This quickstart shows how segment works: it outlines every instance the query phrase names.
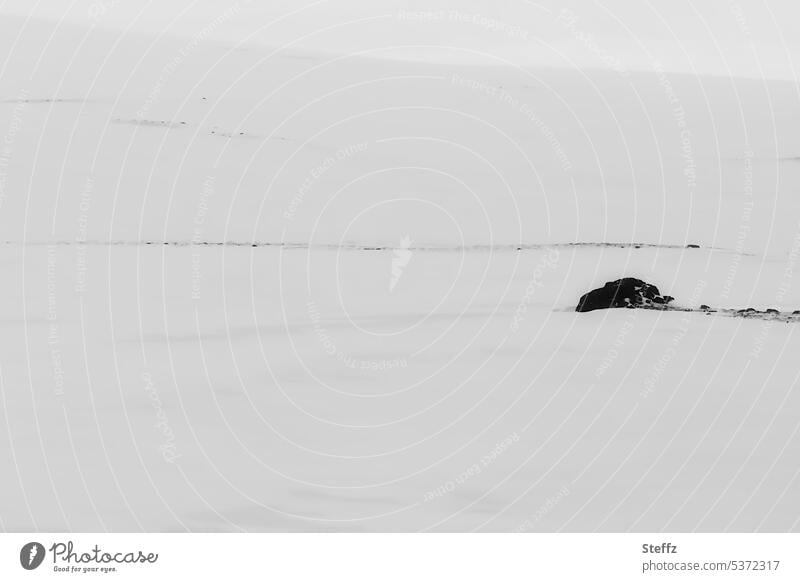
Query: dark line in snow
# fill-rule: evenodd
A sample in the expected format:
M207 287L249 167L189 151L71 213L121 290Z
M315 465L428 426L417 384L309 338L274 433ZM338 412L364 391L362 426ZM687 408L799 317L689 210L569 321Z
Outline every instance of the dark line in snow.
M37 104L72 103L77 104L89 102L89 100L81 98L5 98L0 100L0 104L19 104L21 103L34 105Z
M674 305L643 305L634 307L637 309L658 311L679 312L742 318L784 322L800 322L800 310L789 312L784 312L774 309L768 309L764 311L760 311L753 308L742 309L722 308L717 308L709 307L705 309ZM576 308L570 308L557 311L568 311L572 312ZM607 310L603 309L599 309L592 312L599 313Z
M0 244L7 246L140 246L163 246L186 247L190 246L283 248L289 250L329 250L352 251L393 251L399 249L424 252L462 252L521 251L560 248L595 248L708 250L750 256L755 256L751 253L742 253L729 249L691 245L643 243L608 242L537 243L529 244L470 245L448 246L427 245L404 247L389 245L370 245L354 243L333 244L298 242L236 241L151 240L131 241L121 240L88 240L84 241L72 240L58 240L54 241L36 241L32 242L4 241Z

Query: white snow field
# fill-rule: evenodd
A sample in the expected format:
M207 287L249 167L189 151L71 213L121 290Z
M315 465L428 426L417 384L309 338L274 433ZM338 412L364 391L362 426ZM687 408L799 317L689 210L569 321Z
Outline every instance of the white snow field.
M565 19L555 4L526 23L506 15L505 27L464 18L396 12L399 5L382 2L381 20L330 25L298 12L248 38L259 9L246 2L173 21L137 27L139 6L103 1L84 4L84 18L5 12L0 20L0 411L0 530L11 531L781 531L800 529L800 325L711 315L637 310L572 311L582 293L624 275L645 279L684 306L800 310L800 146L798 85L771 70L792 52L777 50L763 61L741 46L729 69L681 68L642 48L631 64L599 35L568 54L551 44L529 44L550 57L526 60L514 51L492 51L531 29L572 39L592 21ZM306 17L313 42L294 44L288 30ZM725 8L724 19L736 33L740 24ZM751 70L735 69L749 54Z

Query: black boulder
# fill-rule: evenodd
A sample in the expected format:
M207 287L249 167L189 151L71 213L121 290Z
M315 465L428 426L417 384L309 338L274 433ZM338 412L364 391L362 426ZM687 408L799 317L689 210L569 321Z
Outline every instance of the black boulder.
M633 308L650 306L656 304L665 305L674 299L669 296L662 296L657 287L635 278L623 278L615 281L608 282L601 288L592 290L581 297L576 308L576 312L586 312L599 309L616 308Z

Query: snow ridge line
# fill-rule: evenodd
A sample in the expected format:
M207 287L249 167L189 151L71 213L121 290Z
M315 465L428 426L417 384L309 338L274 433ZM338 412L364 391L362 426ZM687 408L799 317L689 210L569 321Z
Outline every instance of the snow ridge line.
M400 248L394 245L348 243L336 244L278 241L209 241L175 240L57 240L53 241L2 241L2 246L171 246L178 247L201 246L226 247L261 247L282 248L290 250L316 250L369 251L394 251ZM563 249L576 248L658 249L705 250L749 256L756 256L751 253L742 253L729 249L714 247L702 247L698 245L687 245L626 242L570 242L568 243L530 243L490 245L461 245L455 246L413 245L402 250L426 252L461 252L520 251L559 248Z
M639 305L631 308L660 311L684 312L729 317L737 317L741 318L783 322L787 323L794 322L800 322L800 310L789 312L782 312L775 309L769 309L762 312L752 308L742 309L720 308L706 307L708 308L697 308L673 305Z

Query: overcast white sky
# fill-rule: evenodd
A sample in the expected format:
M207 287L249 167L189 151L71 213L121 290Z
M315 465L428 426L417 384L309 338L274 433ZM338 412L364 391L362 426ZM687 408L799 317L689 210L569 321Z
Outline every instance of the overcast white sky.
M393 48L380 53L401 58L471 61L483 53L525 64L599 66L615 63L627 70L652 69L656 60L668 70L759 77L797 78L800 64L791 60L800 56L800 9L796 0L673 0L669 2L642 0L493 1L461 0L282 0L225 2L206 0L161 0L147 3L124 0L79 0L70 4L61 0L44 0L34 4L28 0L9 0L0 11L110 28L191 35L214 22L209 37L236 42L252 35L251 41L270 46L286 46L338 52ZM425 48L413 45L453 46L452 52ZM223 16L233 6L238 7L232 17Z

